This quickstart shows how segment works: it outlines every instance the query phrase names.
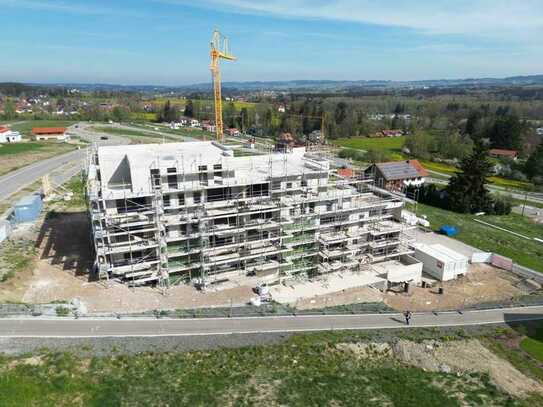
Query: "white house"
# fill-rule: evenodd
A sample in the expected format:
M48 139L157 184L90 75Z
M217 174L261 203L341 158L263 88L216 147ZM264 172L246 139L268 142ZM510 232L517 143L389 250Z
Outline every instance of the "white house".
M191 119L190 123L190 127L198 127L200 126L200 122L196 119Z
M19 132L15 132L10 129L6 127L0 127L0 143L13 143L20 142L22 141L22 137L20 133Z
M543 136L543 127L538 128L536 130L536 134L542 136Z

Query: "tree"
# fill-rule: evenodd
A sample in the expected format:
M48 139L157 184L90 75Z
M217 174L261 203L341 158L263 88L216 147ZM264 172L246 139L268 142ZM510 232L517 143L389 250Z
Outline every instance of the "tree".
M539 179L543 178L543 142L538 145L536 150L532 153L526 162L525 167L525 171L528 177L533 180L535 179Z
M177 118L178 114L176 107L172 106L169 100L167 100L164 106L162 113L160 114L159 121L164 122L173 122L177 121L178 117Z
M191 99L188 99L184 110L184 116L189 117L194 117L194 108L193 103Z
M477 143L472 154L463 160L460 167L461 172L452 177L446 189L449 208L454 211L464 213L489 212L493 212L493 203L488 191L485 186L487 183L487 178L490 174L492 165L487 158L487 148L481 143Z
M418 133L408 136L405 143L405 147L409 150L409 154L410 154L416 157L426 159L430 158L430 152L432 151L432 147L433 139L431 135L426 132L418 132Z
M514 114L508 114L505 109L495 120L493 125L488 130L487 136L491 141L492 145L499 148L518 149L521 147L521 138L523 127L523 125L518 117Z
M240 117L241 129L244 133L251 125L248 110L246 107L243 107L240 112Z
M122 122L127 121L127 120L129 116L129 112L123 107L119 106L115 106L112 111L112 117L114 121L118 122Z
M481 122L482 116L479 111L474 111L469 114L465 127L465 134L469 135L473 139L478 139L481 134Z
M12 100L9 99L5 101L4 108L4 116L6 120L11 120L15 118L16 116L16 112L15 105Z
M344 121L347 116L347 104L344 102L339 102L336 107L334 116L335 120L335 123L339 125L340 124Z

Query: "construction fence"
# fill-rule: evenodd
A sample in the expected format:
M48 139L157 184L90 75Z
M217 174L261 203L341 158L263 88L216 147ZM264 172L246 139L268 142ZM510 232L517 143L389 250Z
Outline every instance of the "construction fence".
M243 306L167 310L156 310L138 313L98 313L82 314L71 304L39 304L35 305L21 304L0 304L0 317L33 317L90 318L119 319L128 318L132 319L137 318L147 319L151 318L184 319L219 318L267 317L274 316L339 315L388 314L399 314L400 310L395 310L380 302L374 303L361 303L329 307L318 309L299 310L293 307L276 303L270 303L259 306ZM437 314L446 312L456 312L460 313L464 311L533 306L543 306L543 293L535 293L511 299L506 301L482 303L459 309L433 311Z

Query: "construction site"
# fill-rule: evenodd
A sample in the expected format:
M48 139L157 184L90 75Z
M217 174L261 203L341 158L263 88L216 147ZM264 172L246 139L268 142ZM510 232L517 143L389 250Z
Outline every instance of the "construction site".
M420 270L408 276L400 267L373 269L372 264L396 260L405 263L407 271L414 259L410 258L412 239L408 231L414 228L401 222L402 200L372 185L372 179L342 177L330 167L329 161L314 154L307 154L304 148L295 148L291 152L242 157L235 157L229 148L213 141L114 147L100 147L90 152L88 168L88 188L89 206L96 257L95 268L100 278L114 278L132 285L155 284L167 288L172 282L183 281L191 282L203 288L210 284L219 284L241 275L269 282L312 277L337 271L352 271L365 274L368 284L384 285L388 281L396 282L403 272L402 281L420 280Z
M278 139L274 145L262 138L250 137L243 146L239 141L224 137L220 60L234 61L227 40L215 31L211 43L215 140L201 141L185 136L182 142L120 145L116 141L99 144L105 134L95 135L86 151L80 201L85 201L86 213L68 211L54 199L72 200L72 193L44 176L42 192L49 214L41 218L42 200L36 195L14 204L14 219L29 222L38 220L34 228L22 229L12 237L34 242L38 253L34 269L14 280L0 294L5 300L44 303L75 299L92 312L131 312L155 309L174 309L256 305L265 300L305 309L364 303L384 303L396 309L458 309L470 304L504 300L540 289L532 274L516 276L506 273L503 258L431 232L427 220L405 210L406 196L382 188L371 171L344 167L345 160L340 160L326 144L324 116L312 117L321 123L318 142L300 145L287 137ZM393 178L403 176L401 165L387 170ZM83 125L79 130L93 134Z

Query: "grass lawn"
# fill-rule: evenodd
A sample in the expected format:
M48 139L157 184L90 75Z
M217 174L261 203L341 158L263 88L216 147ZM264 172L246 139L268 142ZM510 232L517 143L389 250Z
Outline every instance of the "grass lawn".
M5 155L12 155L30 152L38 150L48 146L44 143L34 142L28 143L4 144L0 145L0 156Z
M407 137L403 136L401 137L373 138L364 137L348 138L341 138L333 141L333 143L343 147L365 150L373 150L386 152L390 154L392 160L400 160L404 158L404 156L401 151Z
M131 113L130 114L130 118L131 120L147 122L152 122L157 120L158 116L156 113L135 112Z
M423 214L427 216L432 228L437 231L442 225L447 224L459 227L459 233L455 238L465 243L473 246L483 251L495 252L513 259L517 263L543 273L543 244L530 240L523 239L514 235L474 222L475 215L460 214L426 205L418 204L417 212L419 216ZM527 218L513 213L505 216L482 216L476 218L485 222L534 238L543 236L543 225L539 225L532 222Z
M527 182L509 179L504 178L495 176L489 178L489 182L494 185L502 187L508 189L527 190L529 191L533 189L533 184Z
M356 343L367 338L367 334L354 332L337 332L306 335L295 335L281 344L180 353L150 353L96 357L85 357L67 353L46 353L30 359L0 357L0 392L3 406L47 405L132 406L166 405L215 406L248 406L255 405L276 406L416 406L421 407L473 405L497 405L519 406L529 401L510 397L495 387L486 375L479 373L462 374L430 372L404 364L392 357L379 357L378 351L374 357L359 358L352 352L336 347L337 343ZM433 337L427 330L411 334ZM401 338L404 332L395 332Z
M520 348L526 352L531 356L541 363L543 363L543 322L539 322L539 324L533 326L527 337L522 340L520 344Z
M71 151L77 148L76 144L51 142L32 142L28 143L6 144L0 145L0 176L35 162L42 160Z
M31 136L32 128L39 127L67 127L77 123L76 121L62 120L29 120L10 126L12 130L17 131L26 136Z
M458 172L459 172L459 169L451 165L444 163L440 163L424 160L420 160L421 164L428 170L437 172L452 176L453 175Z

